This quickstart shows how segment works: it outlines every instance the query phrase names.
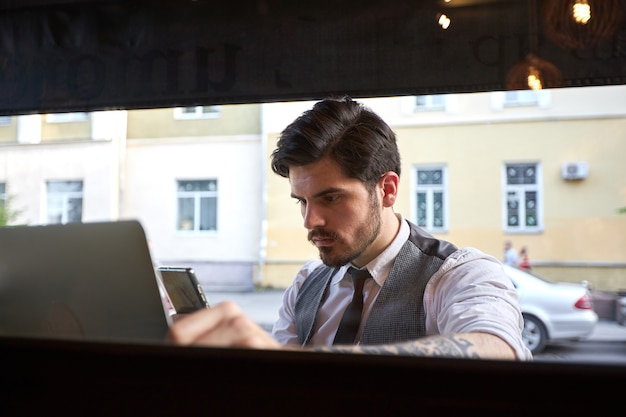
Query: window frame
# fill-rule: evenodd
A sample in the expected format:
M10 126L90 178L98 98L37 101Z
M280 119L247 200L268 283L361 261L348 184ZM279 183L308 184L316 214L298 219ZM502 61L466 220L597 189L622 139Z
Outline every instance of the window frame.
M518 162L504 162L502 170L503 181L502 208L502 226L505 233L539 233L543 231L544 224L543 213L543 194L542 167L540 162L534 161ZM519 221L518 226L511 226L508 221L509 217L509 201L512 195L517 200L518 214L519 219L527 219L527 211L529 202L527 193L535 192L535 207L532 208L536 211L536 226L528 225L526 220L523 222ZM527 166L532 165L535 170L535 182L531 184L527 183L519 184L509 184L509 179L508 172L510 168Z
M217 178L205 178L201 179L176 179L176 204L175 227L176 232L187 234L215 234L218 232L219 216L218 203L219 205L219 182ZM212 221L216 228L202 229L202 199L213 199L215 208ZM193 198L193 209L192 228L187 228L181 227L185 219L182 218L181 207L181 200ZM190 191L180 190L182 183L206 183L210 184L212 181L215 185L213 190L188 190Z
M535 90L508 90L504 91L503 104L504 107L531 107L538 106L540 102L539 92Z
M209 105L207 106L198 106L176 107L174 109L174 120L188 120L209 119L213 119L221 117L221 105ZM186 109L194 109L194 111L186 111Z
M431 233L447 233L449 230L449 203L450 197L448 179L447 164L414 164L411 170L411 196L410 200L411 207L410 212L412 221L421 228ZM433 170L441 170L441 184L419 184L419 171L431 171ZM439 227L434 225L434 196L438 191L442 194L443 201L441 210L443 211L442 219L443 225ZM418 193L426 193L426 224L420 224L418 209Z
M46 180L46 197L45 220L45 224L64 224L76 222L82 222L83 217L84 199L84 182L81 178L80 180ZM51 222L51 197L55 197L61 200L61 222ZM80 191L73 190L51 191L50 189L50 185L55 184L60 184L63 183L80 184ZM69 200L75 200L80 198L80 205L79 220L71 220L72 205Z
M87 122L89 119L90 112L67 112L65 113L48 113L45 118L46 122L51 124L58 123Z
M431 94L429 95L418 95L414 96L414 107L415 111L442 111L446 110L447 104L447 94ZM424 103L420 103L420 99L424 99Z

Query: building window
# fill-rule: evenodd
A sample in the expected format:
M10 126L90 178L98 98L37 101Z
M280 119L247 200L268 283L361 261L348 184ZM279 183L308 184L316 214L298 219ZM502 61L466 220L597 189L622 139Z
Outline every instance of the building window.
M81 122L88 121L89 117L89 114L85 112L71 112L67 113L56 113L46 114L46 123L60 123L77 122Z
M551 92L547 89L542 90L526 90L504 91L495 91L490 93L491 107L492 110L498 112L504 110L505 108L513 110L520 107L543 109L548 109L551 105Z
M82 218L83 188L83 181L47 181L47 223L54 224L76 222L80 222Z
M221 110L220 106L216 105L209 106L202 106L182 107L178 107L174 109L174 118L178 120L216 118L220 117Z
M421 95L415 97L415 110L445 110L446 106L446 95Z
M514 163L505 165L505 177L506 181L504 201L505 205L504 214L505 212L504 230L510 232L533 232L540 231L542 226L540 181L541 177L540 172L540 165L536 163Z
M446 232L448 223L447 218L448 209L447 174L445 166L416 166L413 171L414 179L413 183L415 187L413 209L413 217L417 225L431 232Z
M504 106L508 107L517 106L537 106L539 103L539 96L537 91L533 90L516 90L514 91L505 91L504 100Z
M12 120L11 116L0 116L0 126L8 126L10 125Z
M178 213L177 216L177 230L182 231L217 231L217 180L179 180L177 186Z

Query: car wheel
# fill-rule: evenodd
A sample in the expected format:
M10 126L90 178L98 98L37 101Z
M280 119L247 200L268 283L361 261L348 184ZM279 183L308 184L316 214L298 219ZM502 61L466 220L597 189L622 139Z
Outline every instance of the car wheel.
M540 320L533 316L528 315L524 315L524 328L522 334L523 341L530 351L534 354L540 353L546 347L548 340L548 336L547 331L544 325Z

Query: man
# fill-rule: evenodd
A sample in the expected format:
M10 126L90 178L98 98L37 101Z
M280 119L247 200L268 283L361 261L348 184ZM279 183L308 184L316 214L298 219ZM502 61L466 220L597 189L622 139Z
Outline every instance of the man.
M511 240L506 240L504 246L504 252L503 263L514 267L518 267L519 263L517 250L513 246Z
M450 243L435 238L395 213L393 207L398 195L400 159L394 132L378 115L349 98L323 100L299 117L282 132L272 156L272 170L291 181L291 196L299 203L309 241L319 249L320 259L304 265L284 295L278 318L270 335L252 321L234 303L226 302L177 321L171 328L170 337L176 343L273 349L281 348L360 353L530 360L532 356L521 340L523 321L515 290L497 259L472 248L458 249ZM362 304L363 309L353 313L362 321L353 325L357 334L336 342L344 311L351 311L354 304ZM363 294L350 303L361 284ZM353 284L352 275L366 275ZM351 267L360 270L346 274Z

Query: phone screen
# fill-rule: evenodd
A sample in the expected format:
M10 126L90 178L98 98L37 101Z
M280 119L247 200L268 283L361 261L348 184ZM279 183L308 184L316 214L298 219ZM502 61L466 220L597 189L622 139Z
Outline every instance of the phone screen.
M209 306L201 286L191 268L183 268L161 267L159 269L163 284L173 306L177 313L189 313Z

